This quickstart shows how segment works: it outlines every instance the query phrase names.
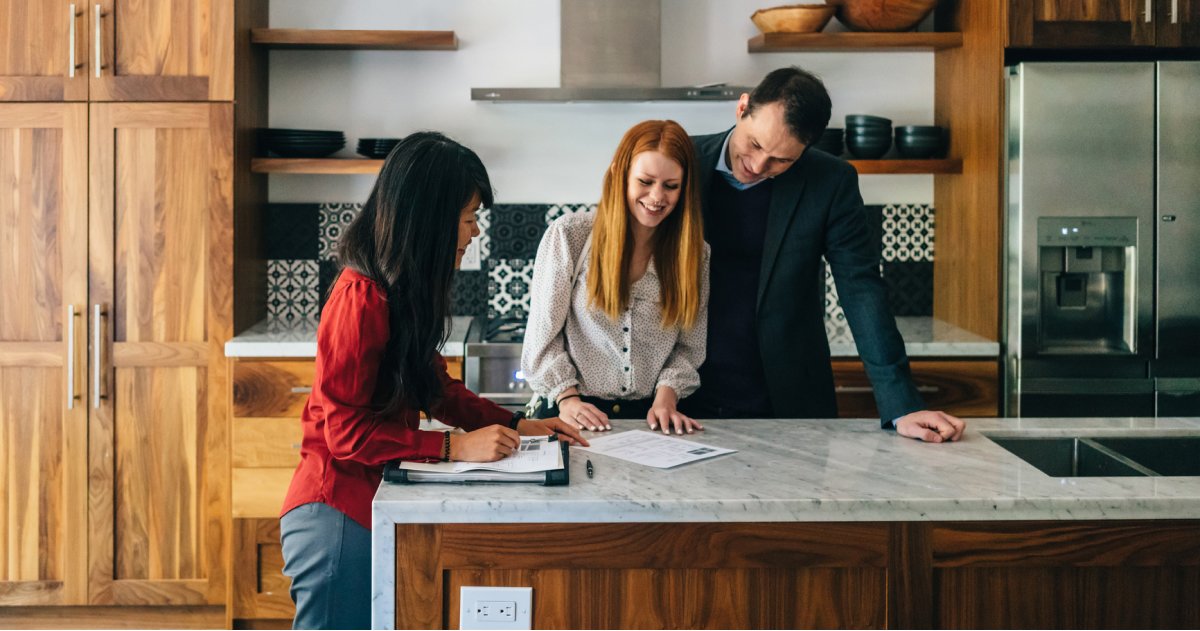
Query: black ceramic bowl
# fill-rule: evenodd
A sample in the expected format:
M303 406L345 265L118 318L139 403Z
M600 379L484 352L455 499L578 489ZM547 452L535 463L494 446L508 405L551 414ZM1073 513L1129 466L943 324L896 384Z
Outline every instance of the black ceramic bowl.
M885 126L890 127L893 122L889 119L872 115L860 114L845 115L845 121L846 127L859 126Z
M909 136L898 136L895 140L897 151L901 157L912 159L928 159L941 156L944 152L945 146L941 138L925 138Z
M890 148L893 140L888 136L881 138L857 136L847 136L845 143L850 154L859 159L876 159L880 158L887 153Z
M850 136L875 137L889 137L893 135L893 131L890 127L882 126L853 126L847 128L845 134L848 138Z
M904 125L894 127L897 138L901 135L929 137L933 137L940 138L943 134L943 128L939 126Z

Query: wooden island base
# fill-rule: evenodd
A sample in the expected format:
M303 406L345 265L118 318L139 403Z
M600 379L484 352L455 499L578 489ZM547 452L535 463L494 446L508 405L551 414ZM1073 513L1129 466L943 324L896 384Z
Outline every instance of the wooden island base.
M533 586L533 628L996 628L1200 628L1200 521L1136 521L739 523L453 524L396 525L396 628L458 629L460 586Z

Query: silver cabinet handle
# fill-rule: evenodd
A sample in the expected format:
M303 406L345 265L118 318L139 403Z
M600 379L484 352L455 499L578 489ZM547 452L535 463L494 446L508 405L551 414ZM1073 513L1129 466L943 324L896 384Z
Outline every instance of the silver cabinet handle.
M1152 20L1153 4L1153 0L1145 0L1145 7L1144 11L1145 15L1145 22L1149 24Z
M101 26L102 10L100 4L96 4L95 7L95 78L101 78L101 55L101 33L102 31Z
M76 35L76 19L79 15L76 11L76 6L73 2L69 7L70 18L69 23L69 77L74 78L77 67L76 60L76 49L75 45Z
M101 391L102 379L102 349L104 341L102 336L103 332L102 319L107 313L102 308L101 304L97 303L94 306L94 347L93 400L94 408L99 409L101 400L107 398Z
M1170 21L1173 25L1178 23L1178 0L1171 0L1170 15Z
M312 392L312 387L306 387L298 386L291 388L291 393L295 394L310 393Z
M68 304L67 313L67 410L73 409L75 401L78 397L75 392L75 356L76 352L75 331L75 320L76 312L73 304Z

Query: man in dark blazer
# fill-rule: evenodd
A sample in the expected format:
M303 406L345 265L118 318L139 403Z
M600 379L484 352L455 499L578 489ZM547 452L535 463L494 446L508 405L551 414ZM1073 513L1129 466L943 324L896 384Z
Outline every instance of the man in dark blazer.
M842 159L806 147L819 139L830 118L831 102L820 79L796 67L774 70L749 94L742 94L736 109L737 123L730 131L695 138L704 202L705 235L712 249L707 359L700 369L701 390L681 403L681 411L695 418L831 418L837 415L829 346L824 327L824 288L821 259L827 259L850 327L874 391L883 427L926 441L958 440L964 428L963 421L941 412L929 411L914 387L905 350L886 300L876 247L871 241L855 169Z

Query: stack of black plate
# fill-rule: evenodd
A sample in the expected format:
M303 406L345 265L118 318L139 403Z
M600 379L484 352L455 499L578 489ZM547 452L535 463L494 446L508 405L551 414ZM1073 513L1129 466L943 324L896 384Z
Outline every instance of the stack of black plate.
M340 131L301 130L272 128L261 130L261 142L268 151L282 157L306 157L311 158L328 156L345 147L345 135Z
M898 152L903 157L911 159L926 159L938 157L944 154L946 137L943 128L939 126L899 126L895 128L895 141Z
M839 128L826 128L821 137L811 146L834 156L841 156L844 150L843 133L843 129Z
M845 144L851 155L856 158L865 160L882 158L892 146L892 120L885 118L862 114L846 115Z
M400 142L401 138L361 138L358 143L357 153L366 157L376 159L381 159L386 158L394 146Z

